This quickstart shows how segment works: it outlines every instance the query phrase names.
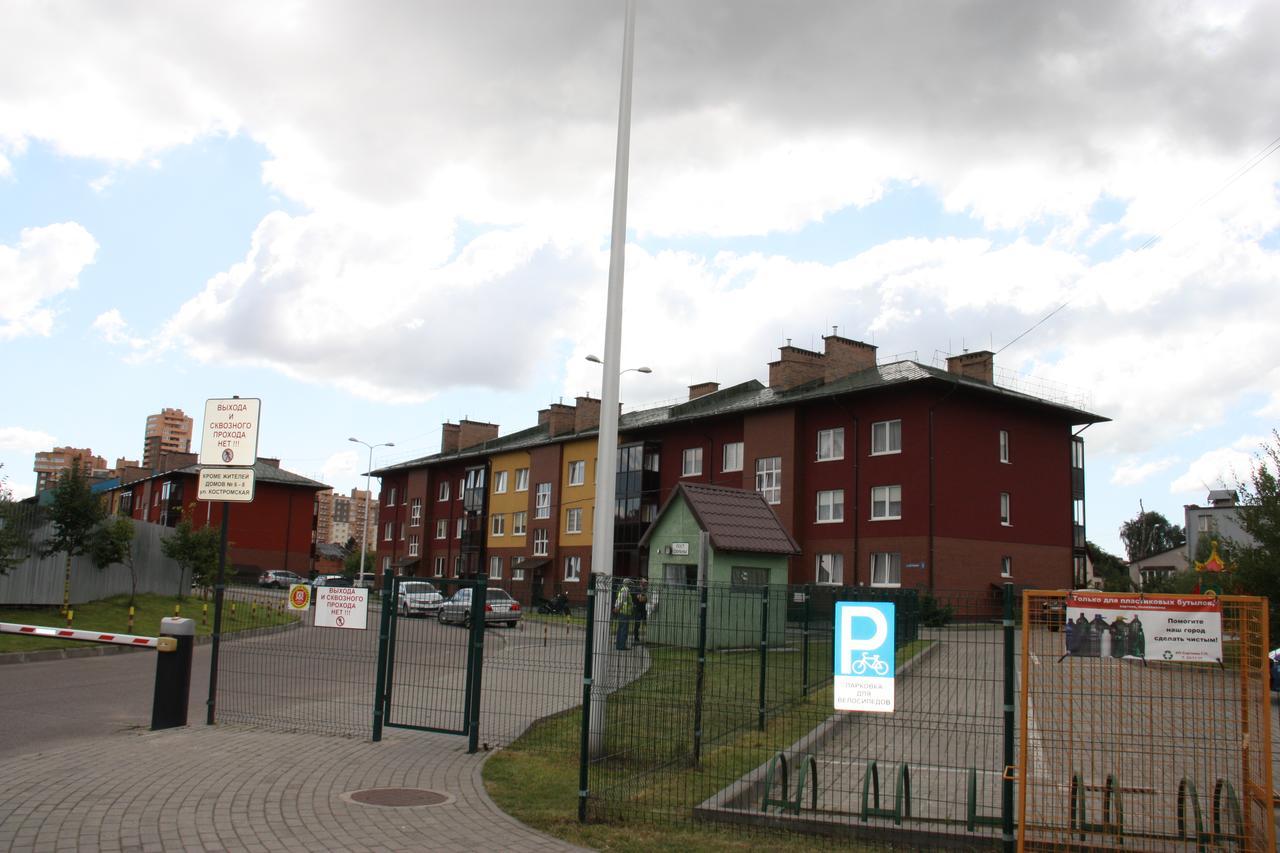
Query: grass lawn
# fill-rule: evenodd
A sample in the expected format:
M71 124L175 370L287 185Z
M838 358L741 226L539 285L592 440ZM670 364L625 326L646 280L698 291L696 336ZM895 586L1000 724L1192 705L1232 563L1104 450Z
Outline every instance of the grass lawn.
M128 630L128 595L122 595L76 605L72 611L74 617L71 627L78 629L151 636L158 634L162 617L178 615L195 620L197 637L207 635L212 632L213 610L212 596L206 601L197 596L188 596L180 600L174 596L139 594L136 599L133 631ZM229 603L223 607L223 633L241 630L278 625L296 621L296 616L269 606L256 606L240 601L233 616ZM0 608L0 622L5 622L53 627L67 627L67 621L61 614L58 607L42 608ZM0 653L91 645L98 644L6 633L0 633Z

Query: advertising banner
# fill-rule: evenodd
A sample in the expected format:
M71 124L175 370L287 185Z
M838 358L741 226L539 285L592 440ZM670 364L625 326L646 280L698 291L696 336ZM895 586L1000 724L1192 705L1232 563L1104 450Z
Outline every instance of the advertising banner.
M890 713L895 709L895 613L893 603L869 602L837 602L835 606L835 646L833 702L836 710Z
M1101 658L1130 658L1179 662L1216 662L1222 660L1221 603L1215 596L1144 596L1088 591L1076 591L1068 594L1063 634L1066 656Z
M362 588L326 587L322 586L315 589L315 613L314 626L319 627L327 627L364 630L367 626L367 601L369 590Z

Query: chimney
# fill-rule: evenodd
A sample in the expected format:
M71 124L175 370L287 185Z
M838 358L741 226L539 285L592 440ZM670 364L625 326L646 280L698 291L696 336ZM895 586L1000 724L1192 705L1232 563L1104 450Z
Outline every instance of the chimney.
M459 449L463 450L471 448L498 437L499 425L462 419L459 423L460 432L459 443Z
M780 360L769 363L769 387L774 390L787 390L817 379L822 379L824 375L824 355L793 346L789 345L779 348Z
M197 464L198 460L198 454L192 453L164 452L159 455L158 473L171 471Z
M876 366L876 346L839 336L834 334L823 337L825 349L825 358L823 375L824 381L828 382L851 375Z
M544 426L549 424L550 420L550 409L544 409L540 411L539 409L537 422L538 426Z
M601 401L589 396L578 396L576 400L574 431L578 433L599 427Z
M446 422L442 426L441 446L440 453L455 453L459 450L460 444L459 440L460 436L461 426Z
M688 399L693 400L703 396L717 392L720 387L718 382L704 382L688 386L689 394Z
M258 456L257 461L278 469L280 468L280 459L278 458L266 457Z
M553 437L573 432L575 425L575 407L560 403L554 403L549 406L548 415L549 435ZM597 408L597 420L598 418L598 406Z
M994 353L987 350L982 350L949 357L947 361L948 372L989 384L994 384L993 374L994 370Z

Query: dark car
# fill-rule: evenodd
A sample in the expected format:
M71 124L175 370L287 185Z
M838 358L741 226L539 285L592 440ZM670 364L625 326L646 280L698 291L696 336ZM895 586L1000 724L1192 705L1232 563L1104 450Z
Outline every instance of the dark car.
M321 575L315 578L312 582L312 587L353 587L352 579L343 575L331 574L329 575Z
M502 623L514 628L520 619L521 611L520 605L506 591L499 589L487 589L485 610L485 624ZM438 609L438 620L443 623L456 622L469 627L471 623L472 589L466 588L458 591Z

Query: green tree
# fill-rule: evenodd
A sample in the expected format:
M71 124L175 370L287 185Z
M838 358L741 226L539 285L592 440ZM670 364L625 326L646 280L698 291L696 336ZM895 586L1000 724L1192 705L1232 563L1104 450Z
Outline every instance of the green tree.
M1280 636L1280 486L1277 482L1277 474L1280 470L1280 431L1273 429L1271 441L1262 445L1247 480L1236 484L1241 500L1237 512L1242 527L1252 540L1250 544L1235 544L1232 550L1236 568L1235 577L1239 589L1247 594L1263 596L1269 598L1270 628L1273 645Z
M360 571L361 557L358 545L352 551L351 549L344 559L344 564L343 573L348 577L354 577ZM367 571L371 571L376 562L376 552L371 550L365 553L364 563Z
M1106 551L1093 542L1086 542L1086 551L1093 565L1094 575L1103 579L1103 589L1107 591L1132 591L1132 584L1129 574L1128 567L1121 558Z
M130 519L118 516L111 520L105 521L96 528L90 538L88 552L95 565L101 569L114 564L123 564L129 569L131 584L129 607L135 606L137 577L132 548L136 529Z
M193 584L206 587L212 584L218 563L220 540L220 532L212 526L196 528L190 519L191 513L184 510L181 518L171 534L162 540L161 547L164 554L178 563L181 570L180 577L190 572ZM178 592L179 598L183 596L184 590L180 588Z
M1180 525L1172 524L1161 513L1153 511L1141 511L1135 518L1122 524L1120 530L1120 537L1124 545L1130 563L1185 545L1186 541L1185 533Z
M99 497L93 494L88 479L78 463L61 473L53 491L53 500L47 514L52 525L52 534L42 547L43 556L65 553L65 571L63 613L69 609L71 593L71 567L73 557L85 554L96 529L105 518L106 512Z

